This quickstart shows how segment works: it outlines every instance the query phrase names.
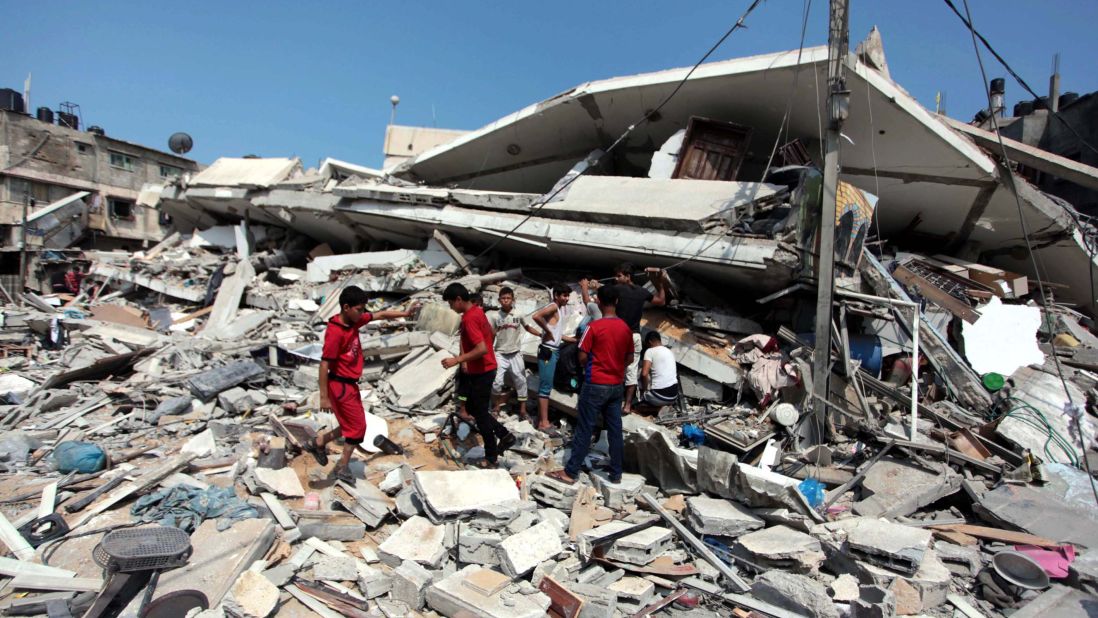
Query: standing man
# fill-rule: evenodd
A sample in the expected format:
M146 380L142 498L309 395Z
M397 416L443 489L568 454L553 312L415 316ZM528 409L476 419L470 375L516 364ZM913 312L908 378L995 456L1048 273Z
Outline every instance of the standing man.
M473 296L461 283L452 283L443 291L443 298L449 305L451 309L461 315L460 332L461 354L441 360L442 366L447 369L462 364L462 378L466 395L466 410L473 418L484 442L485 458L481 464L482 468L496 468L499 454L514 445L515 439L490 413L492 385L496 374L497 364L493 348L493 334L483 309L473 302Z
M526 327L522 318L514 313L514 290L509 287L502 287L498 294L500 310L490 314L489 321L494 331L496 360L498 365L492 388L494 399L494 415L498 415L507 398L503 391L504 384L508 376L517 396L520 409L524 411L528 393L525 372L525 364L521 351L521 342L523 331Z
M549 400L552 391L561 342L575 342L575 337L565 335L564 328L567 315L565 311L572 292L568 286L558 283L552 287L552 302L535 312L531 317L542 331L534 334L542 338L537 352L539 375L538 404L539 415L537 429L547 433L553 433L553 428L548 418Z
M625 387L623 413L631 413L638 380L638 365L641 354L640 322L645 304L649 302L654 306L664 306L666 302L666 292L662 270L657 268L646 269L656 288L655 296L645 288L634 283L632 276L636 267L631 263L625 261L615 270L615 281L619 296L617 307L617 314L626 324L632 332L633 360L627 368L625 376Z
M335 478L353 484L355 480L348 466L354 449L363 441L366 429L366 419L358 384L364 366L358 330L374 319L406 318L411 316L415 308L408 311L395 311L365 312L365 305L369 300L366 292L356 286L347 286L339 295L340 312L329 320L325 332L319 374L320 411L335 413L339 427L318 435L305 449L323 466L328 464L326 445L335 439L339 431L345 442L339 462L332 472Z
M590 323L579 342L579 360L585 371L585 380L580 391L578 406L578 421L572 440L570 457L564 469L551 472L549 476L569 484L574 483L580 472L581 466L588 453L595 424L600 417L607 432L611 462L610 483L620 483L623 470L622 405L626 367L633 362L633 352L631 330L616 314L616 305L620 302L617 286L605 286L597 290L599 307L604 317Z

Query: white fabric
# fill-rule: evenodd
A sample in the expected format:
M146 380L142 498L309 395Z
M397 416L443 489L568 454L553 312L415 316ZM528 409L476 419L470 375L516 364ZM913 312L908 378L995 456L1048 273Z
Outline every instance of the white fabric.
M498 395L502 392L507 376L510 376L510 382L517 394L520 401L524 401L527 397L528 391L527 386L525 364L521 351L511 354L496 353L497 369L492 387L493 393Z
M658 390L676 385L678 381L676 362L673 352L664 345L647 349L644 355L644 361L651 361L651 371L649 388Z
M639 366L640 365L642 341L640 333L632 333L634 357L633 355L633 362L626 367L624 386L636 386L638 382Z

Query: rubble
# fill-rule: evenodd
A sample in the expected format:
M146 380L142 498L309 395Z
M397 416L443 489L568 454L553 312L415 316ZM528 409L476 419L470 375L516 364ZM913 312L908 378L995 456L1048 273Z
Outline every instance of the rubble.
M881 175L882 184L911 183L910 193L881 192L891 218L925 202L919 186L936 185L934 204L969 206L933 170L949 163L972 194L996 187L988 207L1005 229L948 227L974 243L931 256L906 251L927 244L851 226L835 284L833 367L814 367L812 343L800 329L813 317L820 174L809 161L790 158L758 183L738 178L684 179L629 152L614 167L650 175L584 175L551 200L543 192L561 180L521 150L486 177L468 165L509 149L481 131L383 172L332 160L310 171L292 159L226 159L158 191L163 211L177 217L178 232L146 251L86 251L94 287L69 295L32 282L0 309L0 542L0 574L13 580L0 594L4 610L77 616L88 604L73 591L99 591L109 575L90 556L110 526L173 526L188 532L194 551L182 565L163 571L146 615L375 615L565 616L696 615L846 616L1047 614L1089 603L1096 588L1098 531L1088 469L1094 457L1098 344L1087 316L1095 301L1042 306L1029 278L1003 256L1018 248L1001 166L949 125L921 112L888 77L866 64L851 86L890 105L889 127L907 128L920 154L893 153L904 170L936 155L933 169ZM549 396L551 429L535 430L535 397L514 409L510 391L498 419L517 438L494 469L484 469L476 430L460 411L455 374L440 362L457 353L459 317L440 300L445 284L462 280L494 311L502 285L514 289L516 311L525 316L548 301L543 285L641 259L671 285L670 302L643 310L642 331L657 331L674 355L681 394L669 405L623 418L625 474L611 483L606 436L599 436L575 485L551 477L570 447L579 396L560 382ZM368 312L419 305L413 317L370 321L357 339L366 362L360 388L369 433L340 480L305 447L337 421L321 408L318 374L326 321L338 312L338 291L353 283L370 292ZM1047 590L1027 592L996 581L991 556L1029 546L1070 554L1074 560ZM1040 254L1086 260L1074 235L1091 224L1063 222L1065 209L1019 179L1017 191L1050 240ZM562 164L568 158L541 137L565 117L556 99L535 115L504 119L503 125L532 127L529 147ZM54 464L64 442L89 442L108 454L106 469L61 473ZM793 56L771 56L772 67L748 71L739 59L711 68L717 81L758 85L750 75L793 75ZM876 202L855 187L870 167L863 162L842 190L854 200L835 215L873 220ZM672 159L693 143L637 127ZM537 389L536 336L521 335L530 388ZM1085 280L1074 262L1052 291L1076 294ZM632 101L640 86L610 80L602 86ZM808 391L818 372L829 372L829 396ZM593 93L582 109L618 116ZM442 178L450 174L486 181L475 189ZM46 533L42 519L57 516L66 530ZM924 361L913 373L914 329ZM122 615L136 615L140 597L130 596ZM822 52L806 50L807 63L822 63ZM647 87L662 84L656 76L637 76ZM578 286L570 306L583 308Z

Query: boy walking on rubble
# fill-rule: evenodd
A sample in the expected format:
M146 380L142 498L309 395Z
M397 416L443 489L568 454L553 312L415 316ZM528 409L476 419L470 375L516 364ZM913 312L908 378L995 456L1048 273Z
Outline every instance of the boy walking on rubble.
M493 348L493 333L483 309L472 301L473 296L461 283L452 283L443 291L443 300L447 302L452 310L461 315L460 332L461 354L443 359L440 364L447 369L461 365L461 378L466 396L466 410L473 418L484 443L485 458L480 467L496 468L499 455L514 445L516 439L490 414L492 386L496 375L497 363Z
M514 290L509 287L502 287L498 294L500 310L491 313L489 318L494 334L496 360L498 365L492 388L494 399L494 414L498 415L508 397L502 392L509 375L511 384L516 392L520 410L524 411L527 399L527 383L525 373L525 362L520 348L523 330L526 329L535 334L537 333L525 325L523 318L514 312Z
M325 332L319 374L320 411L333 411L340 427L318 435L305 449L323 466L328 464L326 445L337 438L337 431L345 440L340 459L333 471L334 478L350 483L356 482L348 466L352 453L365 437L366 419L358 385L364 363L358 331L371 321L410 317L415 310L368 312L364 310L368 299L367 293L357 286L348 286L341 291L339 299L340 312L329 320Z
M632 332L625 322L616 315L616 305L620 302L617 286L603 286L597 292L599 307L604 317L590 323L579 342L579 357L585 373L585 379L580 391L578 407L578 421L573 437L570 456L564 469L551 472L549 476L569 484L574 483L590 448L592 435L596 422L601 418L608 437L611 465L609 479L612 484L620 482L623 470L622 406L626 368L633 360Z

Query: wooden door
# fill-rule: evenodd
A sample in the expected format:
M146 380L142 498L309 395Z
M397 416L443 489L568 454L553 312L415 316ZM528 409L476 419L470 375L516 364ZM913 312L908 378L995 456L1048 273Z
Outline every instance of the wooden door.
M746 153L752 129L731 123L696 117L691 117L673 178L732 181L736 179L738 172Z

